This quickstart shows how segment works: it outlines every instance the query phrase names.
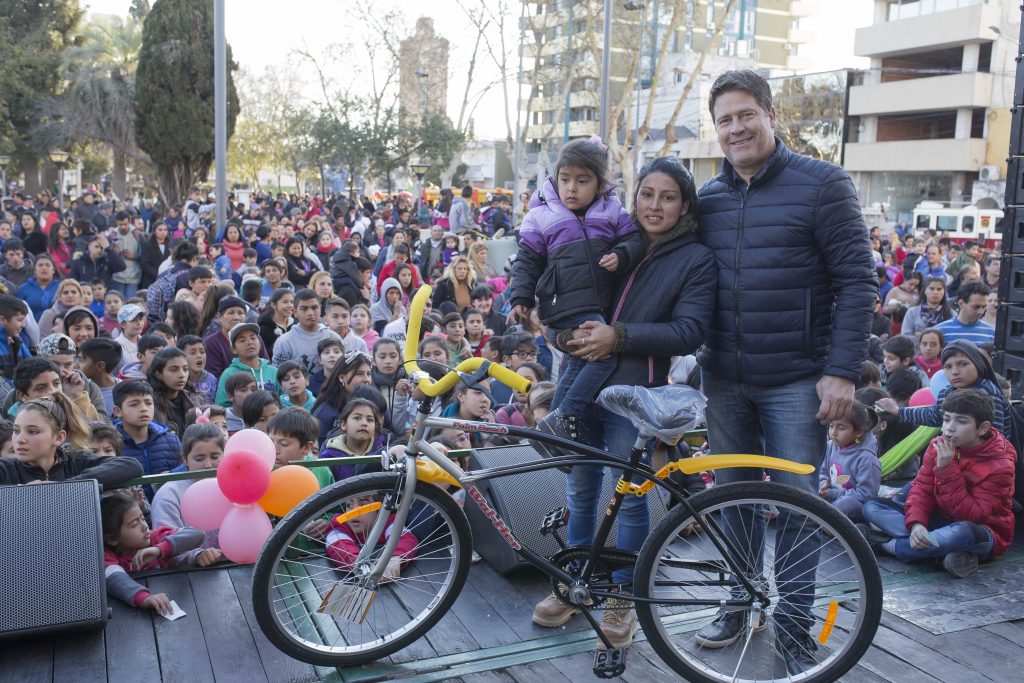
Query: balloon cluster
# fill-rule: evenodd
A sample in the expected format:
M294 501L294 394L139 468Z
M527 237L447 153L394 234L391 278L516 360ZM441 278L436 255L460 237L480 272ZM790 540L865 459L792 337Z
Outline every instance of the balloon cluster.
M229 560L241 564L254 563L273 527L267 514L282 517L319 488L316 477L308 468L291 464L273 470L276 457L274 443L267 434L253 429L245 429L230 437L218 466L216 478L199 480L187 488L181 499L182 518L190 525L206 532L218 530L219 547Z

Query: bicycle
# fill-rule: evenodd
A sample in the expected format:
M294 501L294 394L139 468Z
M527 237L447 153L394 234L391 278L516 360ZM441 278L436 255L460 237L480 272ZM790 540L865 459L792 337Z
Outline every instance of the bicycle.
M461 487L516 552L548 576L560 598L580 610L605 647L596 654L594 672L599 677L611 678L625 671L625 652L612 647L592 613L613 597L632 601L647 639L669 667L689 681L782 680L833 681L855 665L871 643L881 615L882 590L878 568L867 542L844 515L814 495L776 483L757 481L716 486L691 496L669 478L674 471L690 474L726 467L755 467L811 474L814 467L756 455L717 455L671 461L655 471L641 460L652 433L681 433L678 417L663 409L652 416L660 431L637 409L620 409L642 430L627 458L526 428L429 416L433 400L462 381L472 384L488 376L524 393L530 384L506 368L475 358L463 362L436 382L420 369L415 355L423 304L431 289L425 284L414 297L405 354L411 377L423 393L413 437L400 459L383 454L380 473L359 475L318 492L280 520L256 562L253 586L254 612L269 641L294 658L318 665L343 666L363 664L391 655L425 634L452 606L468 576L472 546L466 514L441 485ZM592 546L568 547L558 533L567 522L563 509L547 514L540 531L555 535L562 550L547 558L525 546L474 485L482 480L575 465L599 465L622 471ZM426 429L447 427L521 437L565 453L520 464L466 472L425 440ZM658 490L672 505L637 554L605 546L624 497ZM771 636L798 627L813 635L815 666L791 677ZM723 610L742 612L747 618L738 643L722 650L701 646L694 634ZM364 535L364 546L341 557L308 531L315 520L332 520L332 533ZM614 583L612 571L635 565L632 585ZM782 548L782 525L799 532ZM801 563L813 562L811 569L791 574Z

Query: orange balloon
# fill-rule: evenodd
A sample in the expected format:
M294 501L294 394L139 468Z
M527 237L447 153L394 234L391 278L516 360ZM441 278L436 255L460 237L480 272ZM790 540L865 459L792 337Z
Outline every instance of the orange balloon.
M274 470L270 476L270 485L266 493L258 500L258 504L268 513L277 517L283 517L301 502L319 490L319 483L316 477L308 468L297 465L287 465Z

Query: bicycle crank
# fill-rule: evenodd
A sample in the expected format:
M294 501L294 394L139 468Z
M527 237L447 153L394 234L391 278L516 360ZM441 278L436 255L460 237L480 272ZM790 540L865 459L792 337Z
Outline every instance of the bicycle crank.
M615 570L634 566L636 561L636 553L607 548L599 552L597 564L592 570L589 582L585 586L581 581L568 585L553 577L551 581L553 591L559 599L568 604L586 604L588 609L598 609L608 598L592 594L592 589L599 585L606 593L614 588L612 574ZM581 579L583 564L590 558L591 546L576 546L557 552L549 560L577 579Z

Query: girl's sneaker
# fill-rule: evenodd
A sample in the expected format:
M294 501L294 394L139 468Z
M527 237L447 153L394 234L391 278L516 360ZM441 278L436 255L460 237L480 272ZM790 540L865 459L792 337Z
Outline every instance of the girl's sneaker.
M963 551L957 551L946 554L943 559L943 568L949 573L955 577L960 578L964 578L977 572L979 563L977 554Z

